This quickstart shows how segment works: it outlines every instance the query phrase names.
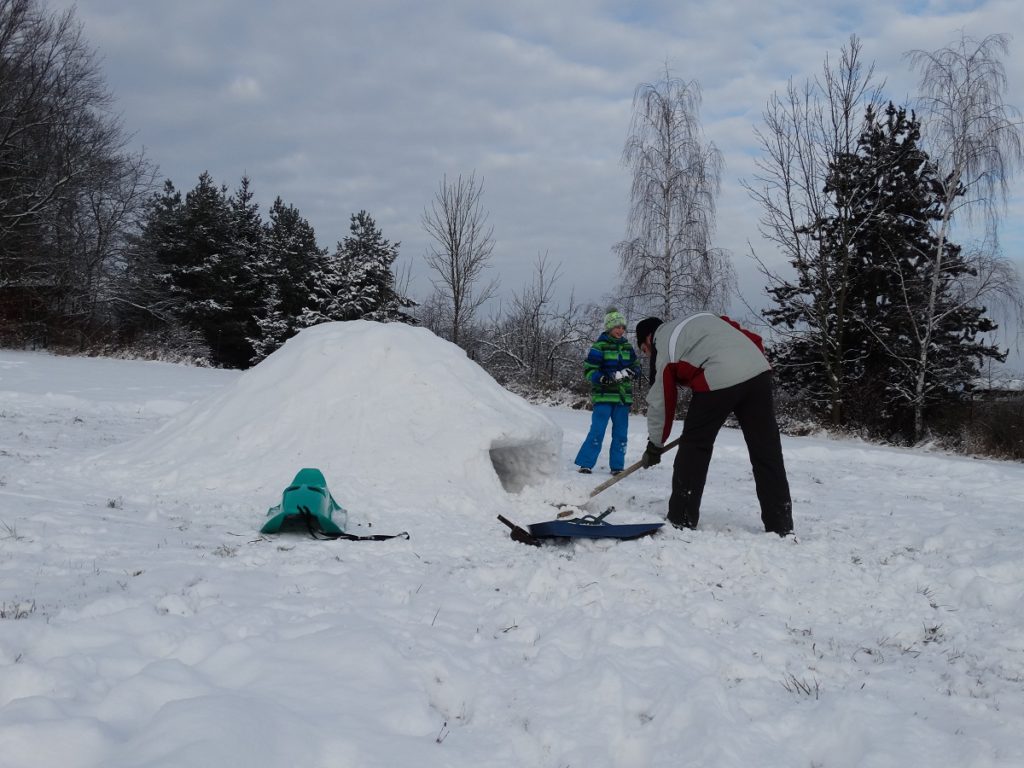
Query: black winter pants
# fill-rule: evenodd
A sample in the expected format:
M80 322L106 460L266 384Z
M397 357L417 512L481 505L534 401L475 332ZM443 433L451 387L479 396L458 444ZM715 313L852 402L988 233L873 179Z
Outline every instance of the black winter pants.
M766 530L782 534L792 531L792 505L772 396L771 372L765 372L743 383L721 390L694 393L686 415L679 448L675 458L668 518L674 525L693 528L698 524L701 500L716 437L729 414L735 413L747 446L761 512L761 518Z

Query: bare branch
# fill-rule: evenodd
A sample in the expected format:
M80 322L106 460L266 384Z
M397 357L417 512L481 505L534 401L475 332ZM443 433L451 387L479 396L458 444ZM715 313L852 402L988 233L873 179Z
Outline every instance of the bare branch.
M466 330L472 323L479 307L497 293L498 279L492 280L482 288L477 287L484 271L488 268L494 245L493 228L487 224L488 215L481 209L483 182L477 183L474 173L466 180L460 175L456 182L449 182L447 176L443 178L430 209L423 211L422 226L434 241L424 259L436 275L432 280L438 297L446 301L450 310L450 340L458 345Z

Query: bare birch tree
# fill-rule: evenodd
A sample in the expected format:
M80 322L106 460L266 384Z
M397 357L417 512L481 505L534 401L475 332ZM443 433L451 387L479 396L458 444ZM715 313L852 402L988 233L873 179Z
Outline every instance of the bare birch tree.
M632 170L633 178L626 240L617 244L625 300L643 310L655 312L666 318L693 311L724 308L735 281L728 254L710 244L715 227L716 197L719 192L723 158L715 145L704 138L699 119L701 96L699 83L673 77L667 66L662 80L637 86L633 100L633 116L623 155L623 163Z
M918 442L924 435L924 409L962 369L962 364L955 365L946 349L952 344L979 360L1005 360L1005 355L994 352L996 345L981 344L969 333L961 333L953 340L944 329L948 322L979 311L989 299L1000 298L1019 304L1018 277L1011 263L985 244L976 250L960 255L957 268L948 264L953 260L948 258L940 291L934 291L931 278L923 291L917 290L904 279L898 284L899 290L892 297L894 307L903 317L901 338L907 346L894 345L879 329L871 328L875 341L885 349L894 372L885 382L892 397L911 405L913 409L913 440ZM927 342L931 351L923 358L928 368L922 368L921 350ZM892 274L902 277L899 266L893 263ZM924 293L924 302L918 298Z
M1004 100L1008 82L1002 58L1008 54L1009 35L992 34L979 41L961 33L959 41L933 52L915 50L906 54L912 67L920 73L920 101L926 144L942 178L942 211L938 220L930 290L921 333L913 398L915 435L918 439L923 431L932 335L942 313L938 300L943 277L950 229L954 217L962 214L966 222L981 222L988 237L994 240L1008 196L1011 175L1024 163L1021 112ZM1019 280L998 279L992 292L970 291L976 301L1001 296L1019 302ZM978 265L982 270L980 277L992 270L991 253ZM1005 273L1005 265L997 264L996 275Z
M467 180L460 175L454 183L444 176L430 208L424 211L421 222L433 241L425 257L427 264L436 275L432 280L436 301L428 304L442 310L436 314L447 319L445 332L453 343L465 346L468 342L465 335L481 305L495 295L498 285L497 278L480 288L478 284L489 265L494 245L493 228L487 224L488 214L481 209L483 186L472 173Z
M762 209L759 230L797 271L793 283L767 267L756 255L779 309L764 312L796 354L781 362L794 379L803 383L814 401L823 404L833 425L842 423L845 378L852 363L845 339L852 321L847 303L854 255L852 246L860 230L871 221L862 211L854 215L867 190L846 189L836 195L835 181L844 159L854 156L867 110L881 104L881 85L874 82L874 67L861 61L861 40L852 35L835 64L826 56L821 76L798 85L791 80L784 94L773 94L763 115L764 127L756 132L764 154L755 161L758 170L752 182L743 184Z
M489 326L481 343L481 362L487 370L503 381L517 381L526 390L555 386L568 386L580 379L581 361L590 343L589 335L590 321L572 293L564 307L556 302L556 287L561 277L560 266L550 267L546 255L538 255L532 282L513 294L509 304Z

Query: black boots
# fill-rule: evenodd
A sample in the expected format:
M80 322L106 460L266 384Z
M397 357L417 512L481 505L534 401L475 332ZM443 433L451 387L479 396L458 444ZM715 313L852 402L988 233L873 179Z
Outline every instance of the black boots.
M762 520L764 524L766 532L770 532L778 534L781 538L793 534L792 504L790 500L779 506L770 510L762 510Z
M667 517L668 522L677 528L696 529L699 518L699 507L702 494L690 489L674 489L669 505L669 513Z

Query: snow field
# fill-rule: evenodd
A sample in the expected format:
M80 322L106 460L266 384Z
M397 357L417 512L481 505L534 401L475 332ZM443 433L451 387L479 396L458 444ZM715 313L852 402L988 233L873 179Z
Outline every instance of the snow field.
M0 748L5 768L57 765L67 768L346 766L828 766L1014 766L1024 763L1024 565L1020 559L1024 466L819 438L786 438L784 446L794 496L798 543L761 533L745 449L738 431L723 429L713 461L699 531L667 531L633 542L598 540L532 548L512 542L497 513L524 524L553 518L555 501L581 501L607 470L605 454L591 478L575 474L570 460L586 432L590 414L558 408L534 409L564 433L551 473L516 494L504 493L488 458L496 438L463 446L451 431L416 422L408 439L457 460L412 468L365 424L359 438L360 479L338 466L324 474L356 533L410 531L408 542L322 542L296 535L262 537L257 530L299 465L289 459L255 456L254 490L238 482L212 420L193 422L203 450L170 441L168 433L239 382L239 374L149 363L59 358L33 353L0 352ZM665 462L617 483L586 506L624 523L662 519L672 465ZM270 415L269 400L252 393L252 405L223 418L256 422ZM133 445L137 456L107 473L99 458ZM642 419L635 417L626 461L637 461L644 444ZM499 434L505 427L498 406L477 425ZM445 397L421 394L447 419ZM536 426L515 437L521 447L536 438ZM279 401L291 395L285 379L272 390ZM201 484L171 482L176 472ZM446 373L420 374L440 385ZM200 485L228 477L221 489Z

